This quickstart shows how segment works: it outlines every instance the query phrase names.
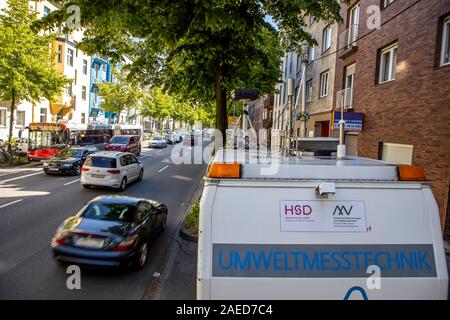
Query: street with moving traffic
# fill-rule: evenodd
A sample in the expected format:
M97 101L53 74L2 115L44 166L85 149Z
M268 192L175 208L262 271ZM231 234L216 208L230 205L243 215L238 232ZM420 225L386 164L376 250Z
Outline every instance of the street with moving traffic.
M176 238L179 226L205 171L205 165L186 164L176 165L172 163L170 157L173 146L162 149L143 149L139 159L142 161L145 173L142 181L131 183L124 192L102 188L84 189L80 184L80 176L48 176L42 171L42 166L36 163L17 169L1 169L0 176L0 214L2 221L0 227L0 299L140 299L150 291L154 273L161 273ZM67 278L66 267L60 266L53 260L50 243L58 226L67 218L76 214L81 207L95 197L103 194L116 194L147 198L165 203L168 207L168 215L167 228L149 248L149 261L141 271L111 270L88 268L81 268L81 290L69 290L66 285Z

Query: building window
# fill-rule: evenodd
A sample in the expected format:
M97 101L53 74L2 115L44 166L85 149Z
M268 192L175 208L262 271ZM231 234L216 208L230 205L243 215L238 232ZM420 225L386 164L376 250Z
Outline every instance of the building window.
M17 126L25 126L25 111L18 111L20 110L16 111L16 122Z
M99 76L99 65L96 64L95 67L95 79L97 80Z
M87 75L87 68L88 70L87 64L87 60L83 59L83 74L86 75Z
M81 113L81 123L84 124L85 124L86 120L86 114L85 113Z
M314 61L315 57L315 47L309 47L308 52L308 63L310 63Z
M396 71L397 57L398 43L395 44L381 50L380 54L379 67L379 73L378 82L383 83L395 80Z
M62 63L62 54L63 56L62 49L63 51L62 45L58 45L58 52L57 57L58 63Z
M103 64L102 67L102 69L105 73L106 71L106 64Z
M308 102L312 101L313 85L313 81L312 79L308 81L307 80L306 87L306 101Z
M45 108L40 108L40 122L47 122L47 109Z
M325 72L323 72L320 77L320 97L326 97L328 94L329 73L328 71L327 71Z
M66 93L68 96L72 96L73 91L72 88L72 84L69 84L66 88Z
M74 84L77 85L77 70L75 70Z
M85 102L86 98L86 86L82 86L82 93L81 97L82 95L82 100L84 100Z
M388 6L394 2L396 0L382 0L383 8L387 7Z
M332 26L330 25L323 30L322 45L322 52L324 52L331 48L331 42Z
M74 53L72 49L68 48L67 55L67 63L69 66L73 66L73 55Z
M441 66L450 64L450 16L449 16L443 21L442 34L441 47L441 51L440 58L441 56L440 62Z
M50 8L49 8L45 6L44 5L43 14L44 18L46 16L51 12Z
M3 108L1 109L0 110L0 126L6 126L7 109Z

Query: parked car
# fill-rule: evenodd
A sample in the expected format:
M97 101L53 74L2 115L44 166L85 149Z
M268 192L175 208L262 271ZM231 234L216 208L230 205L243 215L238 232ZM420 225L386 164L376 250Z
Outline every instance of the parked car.
M138 160L134 154L126 152L122 152L104 151L105 152L100 152L88 157L83 165L80 182L84 188L88 188L92 186L100 186L116 188L121 191L125 190L129 183L136 180L142 180L144 172L142 162Z
M72 147L64 149L48 160L44 161L43 165L43 169L46 174L67 174L80 175L83 164L89 155L96 153L98 149L94 147Z
M108 196L99 196L91 201L74 216L68 218L58 228L51 242L54 257L57 262L100 266L105 267L134 266L141 269L148 260L149 245L166 227L168 210L166 205L152 200L128 197Z
M105 150L105 147L109 141L109 136L105 135L89 135L82 137L77 143L78 145L83 146L89 146L96 147L97 149L102 151Z
M155 137L149 141L148 147L151 148L163 148L167 147L167 145L166 140L159 136L157 136Z
M166 143L169 144L175 144L175 139L174 135L170 134L169 134L165 136Z
M141 152L141 147L140 136L132 135L118 135L112 137L109 143L105 145L105 150L110 151L118 151L134 153L135 155L139 156Z

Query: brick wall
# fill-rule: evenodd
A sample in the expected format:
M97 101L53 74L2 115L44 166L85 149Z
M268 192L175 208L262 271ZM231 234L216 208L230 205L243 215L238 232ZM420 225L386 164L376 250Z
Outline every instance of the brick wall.
M338 59L336 71L336 90L343 88L344 74L344 67L356 61L356 76L354 90L354 111L365 113L364 132L358 136L358 156L378 158L379 142L387 142L414 145L413 164L424 167L428 178L432 183L433 191L439 206L442 224L444 228L447 212L449 183L450 131L450 66L439 67L436 61L440 40L438 36L439 19L450 12L450 1L434 0L423 0L407 9L418 0L398 0L381 11L383 25L380 30L371 31L367 29L366 23L368 16L366 9L370 5L380 5L380 0L360 0L361 12L359 34L358 48L356 52L342 59ZM376 85L377 61L377 51L387 45L398 40L396 81ZM343 5L341 14L347 20L347 7ZM447 235L450 235L450 222L447 222ZM341 33L345 28L346 22L339 29Z

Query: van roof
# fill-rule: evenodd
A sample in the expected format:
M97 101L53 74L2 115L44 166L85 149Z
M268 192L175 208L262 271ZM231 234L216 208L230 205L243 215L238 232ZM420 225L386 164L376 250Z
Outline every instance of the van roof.
M398 181L397 170L397 166L383 161L365 158L349 156L344 159L340 160L335 157L301 156L285 156L275 151L265 150L260 152L245 150L221 149L217 151L213 161L215 163L241 163L241 179L271 179L294 180L331 180L394 181Z

